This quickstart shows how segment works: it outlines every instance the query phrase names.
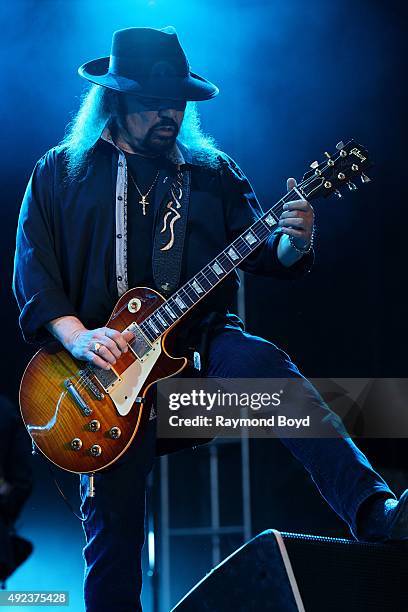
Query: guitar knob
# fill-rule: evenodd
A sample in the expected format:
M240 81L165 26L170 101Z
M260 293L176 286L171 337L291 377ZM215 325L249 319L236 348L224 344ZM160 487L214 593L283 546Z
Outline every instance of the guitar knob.
M100 426L100 422L98 420L94 419L89 422L89 430L93 432L95 432L99 430L101 425Z
M120 427L114 426L110 428L109 432L109 436L113 439L117 439L120 437L121 433Z
M353 183L350 180L347 184L347 185L351 192L352 191L357 190L357 186Z
M80 450L82 446L82 442L80 438L73 438L70 444L72 450L76 451Z
M343 197L340 191L339 190L335 190L334 193L335 196L339 199L341 199Z
M93 444L90 449L90 453L93 457L97 457L101 455L102 453L102 449L100 445L96 444Z

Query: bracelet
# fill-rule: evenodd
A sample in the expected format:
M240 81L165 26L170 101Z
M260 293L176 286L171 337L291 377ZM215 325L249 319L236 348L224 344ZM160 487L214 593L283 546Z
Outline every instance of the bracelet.
M307 248L300 248L295 245L294 241L293 236L289 234L289 242L293 249L298 253L302 255L308 254L311 250L312 250L313 246L315 231L315 227L313 227L309 245Z

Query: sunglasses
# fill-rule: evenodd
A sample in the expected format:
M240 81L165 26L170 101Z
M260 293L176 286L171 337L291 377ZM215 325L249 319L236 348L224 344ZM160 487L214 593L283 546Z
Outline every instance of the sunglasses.
M184 111L186 107L186 100L177 100L156 98L142 97L131 95L127 95L125 102L125 106L128 113L147 111L156 111L166 109L173 109L179 111Z

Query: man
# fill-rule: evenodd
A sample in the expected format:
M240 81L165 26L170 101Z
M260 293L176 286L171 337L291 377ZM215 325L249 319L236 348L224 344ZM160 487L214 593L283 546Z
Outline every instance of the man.
M111 56L89 62L79 69L80 75L94 84L85 97L80 110L61 145L48 151L38 162L29 183L20 214L15 265L14 290L21 310L20 323L26 341L43 341L53 335L78 359L87 360L107 369L126 351L131 335L104 328L116 301L131 286L152 286L166 297L203 267L263 213L247 179L238 166L201 133L195 112L187 102L210 99L218 93L216 86L191 71L174 29L129 28L114 33ZM201 303L180 337L180 348L201 345L204 375L224 377L296 378L303 386L309 412L318 416L332 439L285 439L284 443L306 467L327 501L348 524L357 538L370 540L407 537L405 496L399 501L349 438L341 436L341 423L284 352L271 343L245 332L239 318L230 311L239 283L234 271ZM145 480L154 456L155 419L150 419L140 440L110 469L96 476L96 497L90 505L87 476L81 478L86 544L85 600L88 611L134 611L141 592L140 551L142 546ZM288 203L275 233L243 262L243 270L277 278L295 278L307 272L312 264L313 210L307 201L300 199ZM294 179L288 179L288 189L295 185Z

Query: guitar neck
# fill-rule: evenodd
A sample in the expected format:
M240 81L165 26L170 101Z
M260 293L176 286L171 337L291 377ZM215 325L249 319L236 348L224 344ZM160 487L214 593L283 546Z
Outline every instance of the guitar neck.
M175 325L199 302L261 244L270 236L282 212L285 203L303 196L300 185L286 194L255 222L249 227L207 265L201 269L198 273L180 288L163 304L141 323L140 328L149 340L154 343L162 334Z
M340 191L347 186L353 192L357 186L352 182L354 178L360 176L362 183L370 182L370 178L363 172L372 165L366 150L354 140L350 140L346 145L341 141L336 146L336 154L325 153L326 159L320 163L314 161L300 183L281 198L216 257L178 290L139 325L149 342L154 342L164 333L179 322L182 317L186 314L261 244L269 237L277 224L285 203L300 198L311 200L321 197L326 198L334 193L341 198Z

